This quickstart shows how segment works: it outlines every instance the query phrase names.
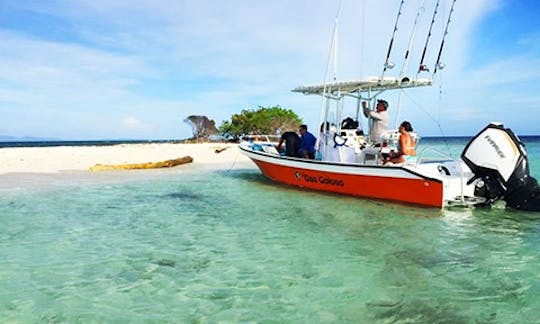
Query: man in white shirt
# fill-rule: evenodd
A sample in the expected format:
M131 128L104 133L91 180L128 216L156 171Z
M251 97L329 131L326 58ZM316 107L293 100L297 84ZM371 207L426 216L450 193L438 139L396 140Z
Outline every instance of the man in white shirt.
M376 146L380 146L381 142L381 137L388 129L388 122L389 118L387 110L388 109L388 105L387 101L383 100L377 100L376 110L372 111L368 109L365 101L362 102L362 106L364 115L371 120L370 133L370 139L372 143Z

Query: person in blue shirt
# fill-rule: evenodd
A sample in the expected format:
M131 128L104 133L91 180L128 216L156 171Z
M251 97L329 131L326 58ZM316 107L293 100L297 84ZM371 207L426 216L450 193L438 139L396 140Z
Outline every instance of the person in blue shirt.
M306 125L302 125L299 127L300 139L300 153L301 157L312 159L316 158L315 157L315 151L316 137L308 131L308 129Z

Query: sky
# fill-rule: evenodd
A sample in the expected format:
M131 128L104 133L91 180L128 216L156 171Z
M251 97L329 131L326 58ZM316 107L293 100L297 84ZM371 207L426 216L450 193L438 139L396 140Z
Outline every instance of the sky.
M343 0L339 16L338 1L319 0L229 1L204 0L1 0L0 5L0 135L18 137L24 136L70 140L132 139L182 139L192 136L191 127L183 121L188 115L205 115L218 125L243 109L278 106L294 110L312 130L318 126L321 98L290 92L297 86L324 82L335 20L338 16L337 66L329 66L339 80L352 80L381 74L397 14L400 0ZM392 124L408 119L421 136L473 136L491 121L500 121L520 135L540 134L540 6L536 0L456 0L441 58L446 67L435 74L433 87L379 96L389 101ZM409 67L403 74L415 76L436 0L406 0L403 8L390 57L396 65L386 76L399 75L405 64ZM440 5L426 52L426 64L434 66L450 10L452 0L440 0ZM403 59L414 29L410 60ZM419 11L417 28L411 27ZM355 102L347 102L353 112Z

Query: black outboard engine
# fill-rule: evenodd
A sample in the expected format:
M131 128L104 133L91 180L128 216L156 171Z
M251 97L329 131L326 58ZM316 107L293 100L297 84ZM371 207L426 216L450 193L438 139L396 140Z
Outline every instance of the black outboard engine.
M524 146L513 132L499 124L492 123L486 127L467 144L461 156L462 160L467 164L475 176L467 182L470 184L477 179L482 179L483 186L477 185L475 195L484 196L488 203L501 198L511 207L519 210L540 211L540 188L536 180L530 176L527 156Z

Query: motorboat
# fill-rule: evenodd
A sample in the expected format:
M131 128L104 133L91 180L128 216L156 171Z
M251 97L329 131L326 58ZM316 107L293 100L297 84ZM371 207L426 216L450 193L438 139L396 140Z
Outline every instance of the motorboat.
M297 87L291 91L307 95L316 95L322 98L320 123L316 159L285 156L276 150L275 143L262 141L245 141L240 144L240 150L255 163L264 176L277 182L302 188L347 195L438 208L453 206L465 206L488 205L498 200L504 200L509 207L526 210L540 210L540 190L536 180L529 175L528 161L525 147L516 134L502 124L494 122L489 124L470 140L458 159L445 156L434 157L420 151L414 158L398 164L385 164L383 158L389 151L398 149L399 131L389 131L383 135L381 144L375 145L369 134L358 128L358 123L346 123L345 119L341 120L345 98L356 101L356 115L353 121L358 121L361 101L367 102L372 108L380 96L390 91L407 91L412 88L433 86L433 76L422 79L422 72L427 70L423 56L415 77L409 77L400 73L397 77L385 76L392 66L389 60L393 35L381 76L369 77L351 81L333 80L322 84ZM443 66L440 61L442 49L453 9L454 0L448 19L435 66L435 71ZM437 13L438 1L433 16ZM400 6L396 27L401 12ZM412 133L415 138L419 138L418 134Z

